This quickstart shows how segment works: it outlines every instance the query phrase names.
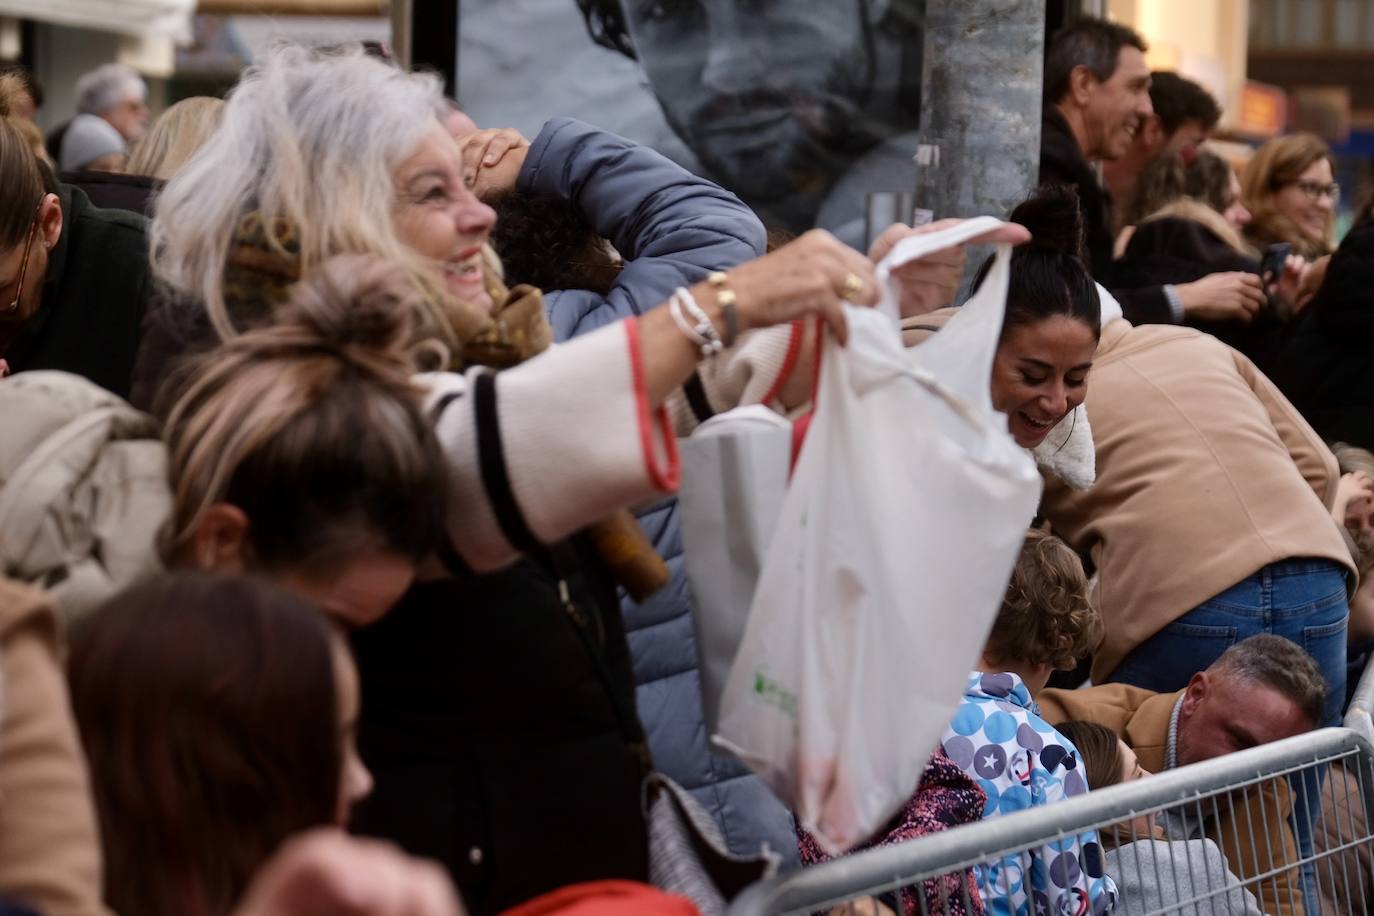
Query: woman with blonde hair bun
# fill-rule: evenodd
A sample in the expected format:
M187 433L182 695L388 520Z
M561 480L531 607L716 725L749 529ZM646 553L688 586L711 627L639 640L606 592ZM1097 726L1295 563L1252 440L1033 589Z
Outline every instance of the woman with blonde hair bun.
M1273 138L1264 144L1247 163L1242 176L1243 199L1253 218L1245 228L1246 239L1261 250L1278 243L1290 243L1293 252L1311 261L1332 253L1335 210L1340 198L1340 188L1334 177L1334 160L1327 143L1309 132Z

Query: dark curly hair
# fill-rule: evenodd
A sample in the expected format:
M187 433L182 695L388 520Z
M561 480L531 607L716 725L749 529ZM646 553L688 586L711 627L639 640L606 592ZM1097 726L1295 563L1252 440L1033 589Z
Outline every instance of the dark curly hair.
M545 291L568 289L588 289L605 296L614 285L622 266L610 244L599 236L571 204L559 197L512 191L483 199L498 213L490 240L500 259L508 285L527 284Z
M1032 241L1014 248L1002 332L1004 340L1016 329L1059 315L1079 321L1091 328L1095 337L1100 335L1101 307L1096 285L1084 262L1085 233L1083 216L1076 189L1063 185L1047 185L1041 187L1011 212L1009 220L1024 226L1032 232ZM989 272L995 256L988 256L975 274L972 290L977 291Z
M1101 639L1103 627L1099 613L1090 601L1088 581L1079 557L1060 539L1043 531L1032 529L1027 534L1007 588L1005 597L985 646L985 658L994 663L1028 662L1032 664L1048 664L1058 670L1071 670L1080 658L1093 650Z
M1208 131L1213 130L1220 119L1221 111L1215 99L1203 86L1172 71L1153 71L1151 84L1149 92L1154 112L1158 117L1165 133L1171 135L1188 120L1196 120Z

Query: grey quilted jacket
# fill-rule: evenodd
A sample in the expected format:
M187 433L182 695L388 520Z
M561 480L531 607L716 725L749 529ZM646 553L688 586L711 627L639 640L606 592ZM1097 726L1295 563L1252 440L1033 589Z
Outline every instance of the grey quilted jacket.
M699 282L712 270L728 268L763 254L766 234L757 217L732 194L688 172L654 151L572 119L558 119L548 122L533 143L518 180L521 192L558 196L573 203L592 228L620 251L626 266L606 297L583 289L546 292L546 310L560 341L648 310L666 299L675 287ZM657 768L686 788L714 815L732 852L755 853L763 842L783 857L783 868L797 864L792 815L741 762L709 752L698 678L695 638L675 500L669 499L639 512L639 521L670 568L670 584L642 604L624 600L623 609L636 680L638 709Z

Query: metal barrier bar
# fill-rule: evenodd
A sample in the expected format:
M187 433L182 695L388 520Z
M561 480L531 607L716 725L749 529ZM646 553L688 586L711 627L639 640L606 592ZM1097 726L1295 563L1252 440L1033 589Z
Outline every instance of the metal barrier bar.
M816 911L866 895L880 894L980 864L1078 833L1192 804L1201 820L1208 801L1215 816L1221 817L1218 795L1248 793L1271 781L1310 768L1343 762L1354 765L1366 820L1354 843L1374 845L1367 831L1374 822L1374 744L1360 728L1329 728L1098 790L1045 807L1034 808L927 836L906 843L869 850L756 884L737 897L728 910L730 916L769 916L780 913ZM1325 849L1320 855L1284 860L1265 874L1248 876L1244 881L1258 891L1261 883L1316 859L1330 860L1335 852ZM1360 686L1374 696L1374 682L1367 674ZM1366 878L1358 874L1354 882L1362 896ZM1249 825L1252 846L1256 841L1253 821ZM1234 825L1235 806L1227 806ZM1272 846L1265 852L1272 861ZM1254 845L1257 862L1261 850Z
M1374 744L1374 664L1368 664L1364 671L1348 706L1343 722L1344 727L1358 731L1369 743Z

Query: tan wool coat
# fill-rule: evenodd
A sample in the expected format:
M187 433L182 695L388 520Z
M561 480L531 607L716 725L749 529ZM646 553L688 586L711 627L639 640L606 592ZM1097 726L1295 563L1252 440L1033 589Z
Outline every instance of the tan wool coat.
M1093 658L1092 680L1101 684L1131 650L1197 606L1271 563L1298 558L1328 559L1346 567L1354 584L1355 566L1341 530L1329 513L1339 478L1335 457L1281 393L1247 358L1205 334L1186 328L1157 325L1134 327L1120 319L1104 328L1088 383L1086 403L1096 450L1096 484L1078 492L1048 477L1041 509L1059 536L1094 560L1098 573L1095 599L1105 622L1106 637Z
M1236 799L1233 795L1217 799L1221 810L1205 824L1206 835L1216 843L1226 857L1230 870L1244 881L1276 870L1274 877L1251 887L1266 913L1276 916L1304 916L1299 869L1282 867L1299 861L1297 843L1289 823L1293 802L1288 782L1281 778L1266 783ZM1123 684L1111 684L1075 690L1047 689L1036 697L1042 716L1053 726L1069 721L1092 721L1111 729L1136 752L1141 767L1154 773L1164 770L1168 732L1174 706L1184 691L1162 694Z
M49 916L105 916L109 912L102 902L102 860L97 822L86 765L70 706L60 649L62 631L54 607L42 592L0 577L0 897L26 903Z

